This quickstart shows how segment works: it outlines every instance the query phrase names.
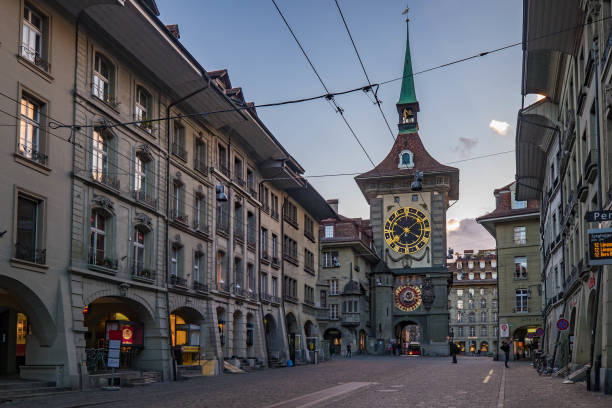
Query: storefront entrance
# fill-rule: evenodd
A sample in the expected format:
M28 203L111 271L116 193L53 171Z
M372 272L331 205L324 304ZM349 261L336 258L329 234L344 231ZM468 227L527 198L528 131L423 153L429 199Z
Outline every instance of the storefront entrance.
M421 333L419 325L417 323L410 321L398 323L395 328L396 344L399 344L400 353L403 355L413 354L418 349L420 354Z
M177 365L199 365L201 357L200 341L201 337L200 333L201 315L195 310L188 308L181 308L176 310L170 315L170 319L174 357Z
M340 330L336 329L327 329L324 334L324 339L329 342L330 352L331 356L335 354L339 355L341 354L342 338Z
M358 345L360 353L365 353L366 351L366 333L364 330L360 330L359 335L359 345Z
M298 327L297 321L295 317L291 312L286 315L286 322L288 343L289 353L289 357L292 361L296 362L296 350L300 350L300 336L298 332L299 325Z
M0 307L0 375L6 375L17 374L20 366L25 365L26 355L26 338L31 332L26 315L14 309L6 307Z
M513 339L513 345L512 349L513 353L513 357L515 360L524 359L531 359L533 355L533 351L537 350L539 346L539 337L535 337L535 333L537 329L537 326L523 326L514 330Z

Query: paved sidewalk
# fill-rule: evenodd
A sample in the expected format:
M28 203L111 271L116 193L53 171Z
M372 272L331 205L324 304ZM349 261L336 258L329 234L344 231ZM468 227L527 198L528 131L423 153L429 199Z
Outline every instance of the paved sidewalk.
M375 357L365 356L346 360L340 359L316 365L277 369L270 369L248 374L200 378L182 382L155 384L143 387L126 388L116 392L99 391L79 392L4 404L0 404L0 408L47 407L59 408L100 407L148 408L161 407L206 407L239 408L268 407L273 408L296 407L349 407L353 408L432 407L478 408L549 407L612 407L612 396L586 391L584 383L562 384L562 378L541 376L526 362L511 363L510 368L504 370L503 363L484 357L459 358L459 364L451 364L449 358L405 357ZM503 397L500 401L504 372Z

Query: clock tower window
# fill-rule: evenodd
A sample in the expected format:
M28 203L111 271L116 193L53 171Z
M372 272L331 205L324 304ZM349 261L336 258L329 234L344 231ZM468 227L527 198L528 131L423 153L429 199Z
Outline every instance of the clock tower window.
M414 168L414 157L413 153L409 150L402 150L399 155L399 159L398 168L407 168L409 169Z

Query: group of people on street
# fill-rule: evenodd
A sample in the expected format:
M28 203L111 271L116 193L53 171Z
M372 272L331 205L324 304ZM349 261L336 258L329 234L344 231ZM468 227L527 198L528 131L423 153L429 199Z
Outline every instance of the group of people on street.
M450 353L452 357L452 363L455 364L457 363L457 355L460 351L460 349L458 345L452 341L450 341L449 345L450 349ZM510 346L508 342L504 340L501 345L500 348L504 353L505 357L504 363L506 368L509 368L508 364L510 351Z

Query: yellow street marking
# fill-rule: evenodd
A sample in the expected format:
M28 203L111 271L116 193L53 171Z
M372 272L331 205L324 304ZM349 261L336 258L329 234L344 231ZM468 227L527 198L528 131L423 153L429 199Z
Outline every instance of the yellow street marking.
M492 375L494 371L492 368L489 372L489 375Z
M484 378L483 383L487 384L485 383L489 383L488 382L490 378L490 375L488 375Z

